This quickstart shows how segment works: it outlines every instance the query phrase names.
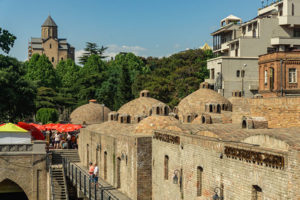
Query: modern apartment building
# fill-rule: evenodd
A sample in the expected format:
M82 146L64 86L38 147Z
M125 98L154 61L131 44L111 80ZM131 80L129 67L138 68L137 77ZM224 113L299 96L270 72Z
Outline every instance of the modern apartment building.
M258 10L258 15L254 18L246 22L242 22L240 18L231 15L221 21L221 28L211 34L213 37L213 51L217 58L209 59L207 65L210 72L210 77L206 81L217 91L225 97L231 97L233 92L239 91L246 97L251 97L257 93L259 88L258 57L260 55L272 52L285 51L296 49L300 49L300 1L296 0L278 0L269 4Z

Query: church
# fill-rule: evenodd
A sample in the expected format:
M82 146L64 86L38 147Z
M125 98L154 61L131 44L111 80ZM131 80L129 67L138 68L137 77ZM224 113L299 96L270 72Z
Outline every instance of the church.
M36 53L41 54L45 54L53 65L54 67L58 64L60 60L66 60L69 58L73 60L74 60L75 50L75 48L68 43L67 44L67 39L63 38L58 38L58 27L50 15L48 17L42 25L41 32L41 38L36 38L32 37L28 47L28 59L30 59L32 55Z

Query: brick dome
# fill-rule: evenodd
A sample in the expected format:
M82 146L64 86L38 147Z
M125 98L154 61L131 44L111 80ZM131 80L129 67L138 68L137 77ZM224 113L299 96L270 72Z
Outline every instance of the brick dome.
M179 118L181 121L185 121L184 119L188 116L192 114L193 115L198 116L202 113L205 112L205 106L214 105L218 106L222 110L231 110L231 103L227 99L211 89L201 88L181 100L177 107L177 111Z
M129 115L133 118L136 116L147 116L151 115L151 109L156 105L165 105L165 107L169 107L168 106L160 101L153 98L149 97L149 91L145 90L144 90L140 92L140 97L133 100L123 105L117 112L118 113L121 115L121 114L125 114Z
M72 123L75 124L96 124L101 123L108 120L108 113L112 111L111 110L103 105L96 103L96 101L95 100L91 100L88 104L83 105L77 108L71 113L70 118Z
M136 134L142 134L149 135L153 134L153 130L157 130L164 129L170 126L175 126L179 124L179 121L175 118L171 116L167 116L153 115L155 116L150 116L144 119L136 126L135 131Z

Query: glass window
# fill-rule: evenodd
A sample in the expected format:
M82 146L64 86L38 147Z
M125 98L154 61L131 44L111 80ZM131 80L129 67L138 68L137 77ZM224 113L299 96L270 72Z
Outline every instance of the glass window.
M294 31L294 37L300 37L300 29L299 28L295 28Z
M264 84L267 85L268 79L268 74L267 70L265 70L264 77Z
M296 83L297 81L297 70L295 68L291 68L290 70L289 68L289 83Z

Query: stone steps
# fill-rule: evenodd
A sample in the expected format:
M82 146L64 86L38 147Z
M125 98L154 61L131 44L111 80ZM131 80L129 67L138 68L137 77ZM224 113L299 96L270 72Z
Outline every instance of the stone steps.
M52 190L52 194L54 194L55 200L68 200L68 197L66 187L67 187L66 182L64 176L63 169L61 165L53 165L52 167L51 165L52 175L52 183L53 187Z

